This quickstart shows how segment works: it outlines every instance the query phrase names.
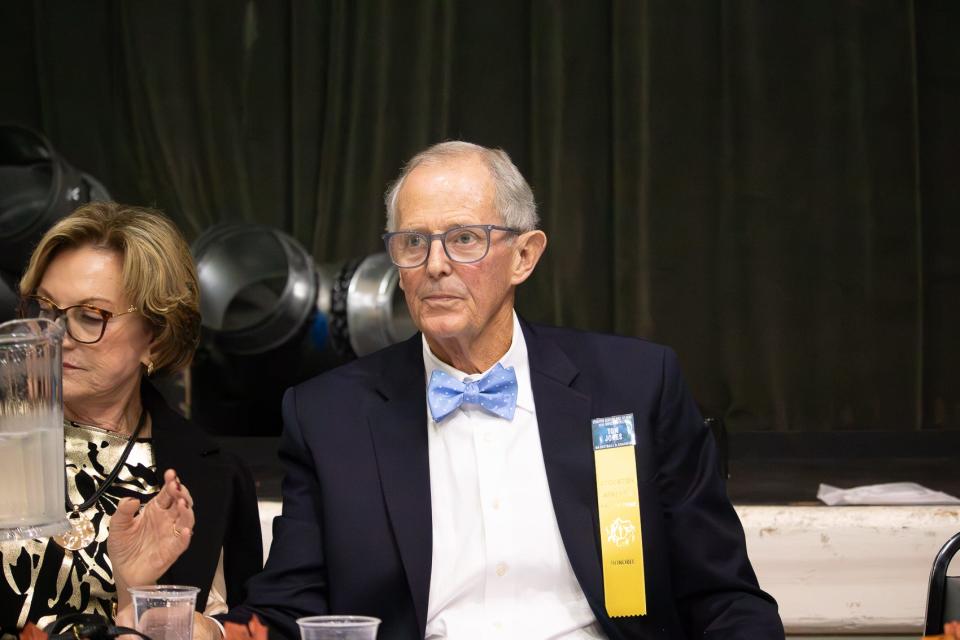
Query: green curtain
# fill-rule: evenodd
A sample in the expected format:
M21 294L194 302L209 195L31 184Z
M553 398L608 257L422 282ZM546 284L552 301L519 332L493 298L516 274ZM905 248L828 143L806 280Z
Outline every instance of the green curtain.
M801 2L671 0L547 1L230 0L210 1L10 0L0 4L5 81L0 88L0 117L42 129L71 162L100 178L119 199L159 206L177 220L190 238L221 220L259 222L285 229L306 245L318 262L334 262L377 251L383 222L382 191L407 157L433 142L456 137L507 149L533 186L550 243L544 262L519 294L519 310L530 319L649 338L675 347L700 404L735 430L913 429L960 426L960 341L953 330L960 318L956 160L960 65L955 33L960 3L893 0L813 0Z

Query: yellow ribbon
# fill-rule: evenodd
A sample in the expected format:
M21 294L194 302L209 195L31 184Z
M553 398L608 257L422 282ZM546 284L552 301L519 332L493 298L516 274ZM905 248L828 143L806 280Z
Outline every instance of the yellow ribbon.
M600 423L609 419L594 420L595 459L605 602L607 613L612 617L646 615L646 599L639 501L632 415L616 417L629 419L629 423L619 422L612 428ZM598 444L598 427L602 437L616 438L618 432L625 436L628 427L630 436L620 443L606 445ZM613 435L603 436L603 432Z

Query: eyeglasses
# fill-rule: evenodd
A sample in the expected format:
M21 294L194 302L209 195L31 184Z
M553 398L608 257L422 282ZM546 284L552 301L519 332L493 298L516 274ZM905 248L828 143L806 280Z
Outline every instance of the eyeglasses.
M482 260L489 252L491 231L496 230L520 235L520 230L494 225L467 225L452 228L442 233L430 234L413 231L405 231L385 233L382 237L392 262L399 268L414 268L425 264L428 259L430 250L434 240L439 239L448 258L452 261L460 263L472 263Z
M132 306L125 311L118 313L105 310L93 305L85 304L74 305L62 308L49 299L41 295L32 295L21 298L20 315L25 318L44 318L55 320L62 316L65 320L65 329L69 336L77 342L85 344L95 343L102 339L109 320L137 311L136 307Z

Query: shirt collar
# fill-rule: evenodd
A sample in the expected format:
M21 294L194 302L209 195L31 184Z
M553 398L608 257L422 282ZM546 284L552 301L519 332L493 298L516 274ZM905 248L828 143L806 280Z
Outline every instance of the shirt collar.
M431 350L425 336L421 334L425 379L428 383L433 371L438 369L448 374L462 382L466 377L475 380L484 376L499 363L505 368L513 367L517 376L518 390L516 405L520 408L533 413L534 405L530 378L528 354L524 336L517 314L513 310L513 333L510 346L505 354L493 365L484 372L477 374L467 374L446 363L442 362Z

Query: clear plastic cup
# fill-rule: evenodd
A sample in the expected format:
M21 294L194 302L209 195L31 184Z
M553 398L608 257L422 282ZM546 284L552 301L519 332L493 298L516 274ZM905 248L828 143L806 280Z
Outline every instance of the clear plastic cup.
M135 587L128 588L133 600L136 629L154 640L192 640L193 621L197 595L199 591L197 587L173 585L151 585L153 586Z
M375 640L381 620L376 617L344 615L328 615L324 616L313 616L301 618L296 621L299 627L301 640Z

